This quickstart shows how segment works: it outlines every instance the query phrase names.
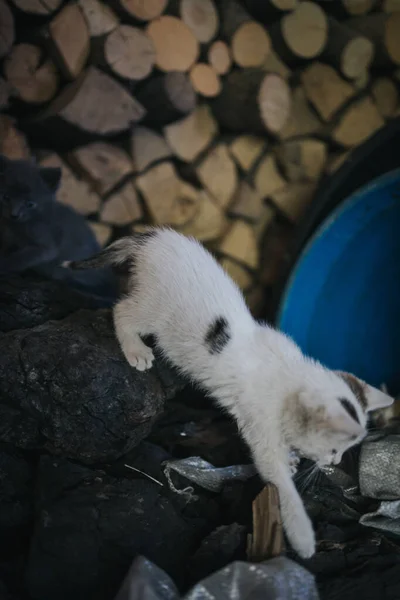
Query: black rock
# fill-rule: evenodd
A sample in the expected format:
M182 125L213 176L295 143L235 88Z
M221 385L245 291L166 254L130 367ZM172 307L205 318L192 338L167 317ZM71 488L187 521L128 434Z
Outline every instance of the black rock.
M12 330L30 328L44 323L48 321L61 319L75 311L84 308L96 308L108 306L109 302L97 297L81 293L64 283L42 279L33 276L29 277L14 276L1 281L0 290L0 331L7 332Z
M0 559L7 559L26 550L33 523L33 501L34 467L23 458L17 451L2 444L0 450Z
M163 408L164 401L173 395L182 384L166 366L159 363L150 371L142 373L129 366L118 345L113 329L111 315L107 310L90 311L81 310L59 321L52 321L28 330L21 330L0 334L0 440L22 448L39 448L88 463L102 462L118 458L139 443L150 431L153 421Z
M191 520L181 514L168 490L149 480L142 478L128 479L117 479L98 470L94 470L65 460L43 456L40 463L38 480L37 519L31 545L26 577L28 593L36 600L112 600L133 560L139 554L144 556L163 569L176 580L182 577L183 567L192 549L197 546L204 532L204 523L195 519Z

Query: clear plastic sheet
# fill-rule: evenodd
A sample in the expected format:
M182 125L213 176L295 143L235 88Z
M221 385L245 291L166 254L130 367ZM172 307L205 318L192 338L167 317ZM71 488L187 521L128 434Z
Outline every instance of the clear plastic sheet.
M181 600L318 600L319 597L313 575L301 566L285 557L277 557L266 562L256 564L241 562L235 562L196 584ZM171 579L160 569L143 557L139 557L133 563L120 590L114 600L179 600L181 597Z

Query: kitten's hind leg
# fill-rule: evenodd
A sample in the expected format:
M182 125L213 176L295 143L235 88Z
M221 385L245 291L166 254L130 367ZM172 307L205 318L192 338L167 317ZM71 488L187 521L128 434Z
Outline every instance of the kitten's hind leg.
M129 298L121 301L115 306L113 316L116 335L122 350L126 358L130 365L140 371L144 371L150 369L154 360L154 355L151 349L141 340L140 336L141 328L135 316L135 310L133 302Z

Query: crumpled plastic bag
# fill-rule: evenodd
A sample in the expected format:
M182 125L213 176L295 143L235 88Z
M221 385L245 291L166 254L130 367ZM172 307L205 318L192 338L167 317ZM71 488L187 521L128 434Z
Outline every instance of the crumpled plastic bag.
M305 568L285 557L277 557L266 562L257 564L241 562L235 562L220 570L196 584L181 600L318 600L319 598L314 578ZM173 582L165 572L143 557L138 557L133 563L119 591L114 600L180 600L181 596Z
M195 499L193 487L187 487L183 489L177 489L173 483L171 477L171 471L175 471L189 480L206 489L216 493L220 492L225 484L231 481L244 481L256 475L256 470L253 464L245 465L235 465L218 468L199 457L189 457L184 459L172 460L163 462L164 473L168 481L171 490L179 494L185 495L190 499Z

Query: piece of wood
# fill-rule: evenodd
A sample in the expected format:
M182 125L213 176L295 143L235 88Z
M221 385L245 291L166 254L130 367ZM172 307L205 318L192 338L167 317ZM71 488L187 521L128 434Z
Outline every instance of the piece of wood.
M255 188L245 181L241 181L234 195L231 205L228 209L228 215L236 218L240 218L248 221L255 224L261 217L263 212L263 207L264 205L262 195Z
M166 141L173 152L177 157L186 162L191 162L197 158L212 142L218 132L218 126L207 105L199 105L189 116L164 128L164 133Z
M377 67L388 67L400 65L400 38L399 34L400 28L400 13L396 12L392 13L376 13L348 20L348 26L359 32L369 39L374 45L375 52L374 53L373 65Z
M213 241L220 238L224 234L228 227L228 222L223 211L209 195L205 190L198 191L198 208L193 218L183 225L176 229L185 235L194 237L204 243Z
M248 11L255 19L267 25L268 25L278 20L286 13L292 11L298 7L300 0L244 0L244 4Z
M164 11L168 3L168 0L119 0L120 5L126 12L130 16L136 20L145 21L149 21L161 16Z
M135 186L132 181L128 181L119 189L110 195L110 196L104 203L100 213L100 219L101 221L110 225L121 226L128 225L143 218L143 213Z
M229 153L228 149L225 144L220 143L212 149L196 167L196 173L199 179L221 208L226 209L229 205L234 195L238 185L238 176L236 166Z
M328 35L328 23L326 15L320 6L313 2L305 1L301 1L294 10L283 17L280 22L276 23L269 29L275 51L285 63L290 64L299 60L309 59L317 57L323 50L326 44Z
M208 60L210 64L215 70L219 75L223 75L227 74L230 70L232 66L232 59L230 49L228 45L222 40L216 40L210 47L208 51Z
M196 92L205 97L215 97L221 92L221 81L216 71L211 65L204 63L196 63L190 72L190 80Z
M399 106L399 95L398 88L391 78L387 77L379 77L372 82L371 89L371 95L377 107L379 112L384 119L393 117Z
M69 161L82 176L88 179L91 183L93 188L101 195L107 194L112 190L124 179L129 175L133 173L133 162L127 153L123 150L111 144L103 142L95 142L78 148L69 154Z
M258 246L261 247L262 242L265 232L271 225L275 220L277 211L272 206L268 204L264 204L262 210L261 216L253 226L254 233Z
M110 226L103 223L88 221L88 223L94 234L98 242L101 247L105 247L108 243L112 236L112 229Z
M261 66L267 57L271 47L269 36L264 27L254 20L245 10L240 3L235 0L220 0L221 20L221 28L223 36L230 46L233 58L237 65L241 67L257 67Z
M399 12L400 10L400 0L383 0L381 3L379 8L385 12L390 13L395 12Z
M135 169L140 173L157 162L164 160L172 156L172 153L165 140L163 137L154 131L145 127L135 127L131 136L131 154Z
M270 52L267 57L267 58L262 65L262 68L266 71L271 73L275 73L281 76L282 78L287 79L290 77L291 73L290 69L286 65L275 52L272 48Z
M72 125L83 132L90 134L106 135L119 133L128 130L132 124L141 120L146 112L143 106L117 82L112 78L94 67L90 67L87 71L73 83L66 87L54 101L31 122L56 132L58 126L67 129Z
M61 168L62 174L61 183L56 196L58 201L66 205L71 207L79 213L86 216L87 215L97 213L100 206L100 198L87 181L78 178L68 166L58 155L53 153L46 156L40 161L40 165L44 167L52 167Z
M4 0L0 0L0 59L7 55L11 49L14 42L15 37L14 20L12 13L8 5Z
M367 13L371 11L374 7L376 0L340 0L345 10L348 15L362 15Z
M313 62L302 72L301 79L305 93L308 99L321 117L328 123L338 111L341 108L355 95L355 89L351 84L341 78L333 67L319 62Z
M152 41L146 33L138 28L127 25L121 25L116 28L108 35L104 44L104 58L106 63L113 73L122 78L133 81L139 81L148 77L153 69L155 63L156 55L155 49Z
M115 29L119 24L118 18L111 8L106 3L99 0L78 0L78 3L85 17L89 29L90 37L98 37L106 35Z
M314 134L319 132L322 127L322 123L314 110L309 103L302 86L297 86L292 92L290 116L283 128L279 133L280 139L285 140L292 138Z
M171 72L164 74L156 74L144 81L137 92L137 100L147 109L148 118L152 126L166 125L176 121L194 110L197 102L196 95L190 80L188 74L180 72Z
M51 60L43 56L43 52L41 48L30 44L21 43L13 46L11 51L4 61L3 70L5 77L14 90L16 97L25 102L32 103L43 103L52 99L56 93L59 83L59 76L54 64Z
M355 79L352 82L352 83L357 91L363 90L366 89L369 83L370 77L370 72L367 70L362 73Z
M0 153L10 159L26 159L30 158L30 152L26 138L16 127L15 120L5 114L0 114Z
M225 271L231 278L239 287L243 291L248 289L253 283L253 277L247 268L233 260L227 257L223 257L220 261L221 266Z
M279 500L279 494L275 485L268 483L254 500L252 505L253 521L253 534L248 536L247 559L251 562L262 562L282 554L284 550L284 541L282 520L281 518Z
M8 108L9 99L12 92L11 86L10 85L6 80L1 77L0 78L0 111L5 109Z
M147 28L147 34L154 44L156 55L156 64L159 69L166 72L173 71L179 71L183 72L188 71L197 60L199 55L200 50L198 41L189 27L181 20L168 14L152 21Z
M53 55L54 60L65 77L71 80L75 79L82 71L88 58L90 49L90 32L83 12L79 5L74 3L68 4L53 18L48 27L48 34L47 40L49 48Z
M237 220L232 223L232 225L223 239L219 246L219 252L223 255L232 259L246 266L251 269L255 269L258 267L259 259L259 253L253 229L251 225L241 220Z
M347 148L350 148L360 144L364 141L385 124L375 104L369 97L365 97L351 104L341 116L338 122L332 130L332 138L339 144Z
M266 145L266 141L264 138L251 135L245 135L245 134L236 137L229 146L229 151L243 171L248 172L260 157L265 150Z
M307 182L288 183L285 187L270 194L270 198L273 203L292 222L297 222L303 215L306 209L310 204L314 196L317 182L309 181Z
M241 69L228 74L225 80L222 91L212 104L213 112L221 125L234 132L252 133L256 134L268 132L276 135L284 126L290 112L290 90L285 80L275 73L266 73L261 69Z
M260 250L260 269L258 274L260 282L267 287L272 288L281 280L283 271L287 269L290 256L288 252L289 245L293 239L294 229L294 225L290 222L274 218L267 226L264 230L259 242Z
M163 162L147 170L136 179L136 185L143 196L148 210L155 225L164 225L181 226L193 219L198 209L198 192L190 185L180 180L172 163L168 162Z
M330 155L328 160L326 164L325 172L328 174L332 174L338 170L347 159L351 152L350 150L342 152L337 152Z
M322 174L324 170L328 156L326 143L320 140L309 138L288 141L282 144L277 148L276 153L277 159L286 179L292 182L298 182L306 180L318 180Z
M31 15L40 16L48 16L55 12L62 4L63 0L45 0L47 1L39 0L11 0L13 5L18 9L24 13Z
M267 154L259 164L254 174L254 186L263 198L269 198L273 193L282 189L286 186L286 182L280 173L278 169L275 157Z
M182 20L191 30L200 43L209 43L214 39L218 31L219 23L219 15L213 0L180 0L179 5L180 5L179 16Z
M332 65L336 68L346 77L350 79L355 79L368 70L372 61L374 53L374 47L371 41L353 30L344 23L340 23L335 19L331 17L328 20L329 25L328 36L328 40L323 53L324 60Z

